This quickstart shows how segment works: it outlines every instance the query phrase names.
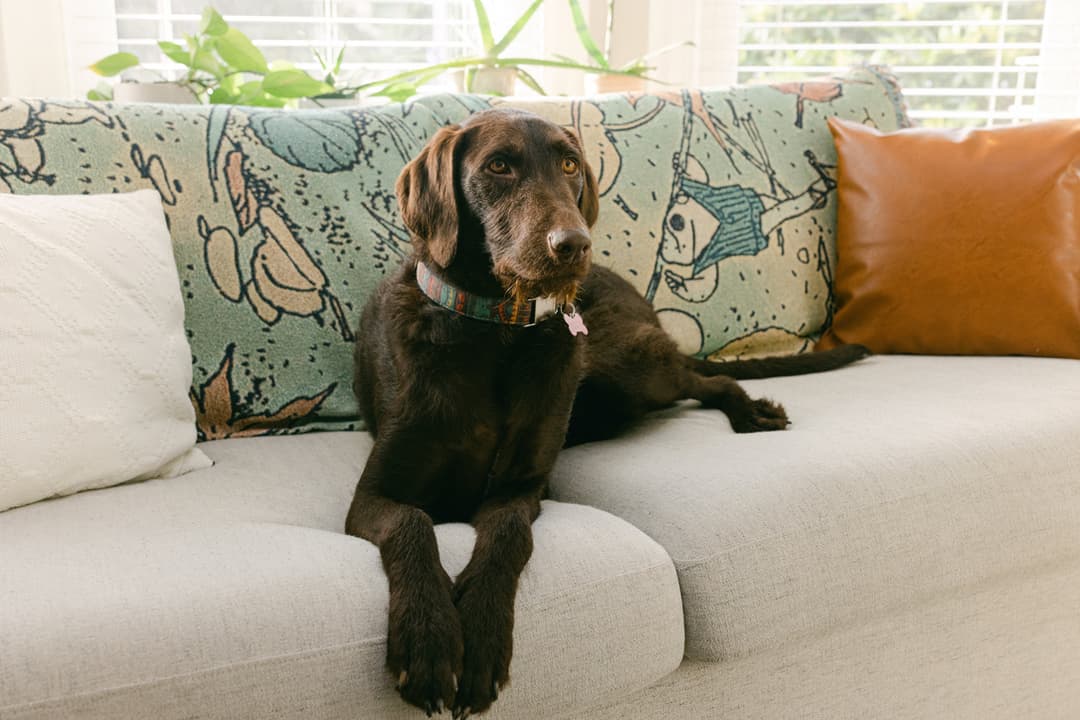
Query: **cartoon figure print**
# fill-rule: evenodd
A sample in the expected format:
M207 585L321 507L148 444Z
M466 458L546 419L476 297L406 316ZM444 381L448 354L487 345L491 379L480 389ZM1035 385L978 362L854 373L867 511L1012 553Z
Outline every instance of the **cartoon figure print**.
M769 237L786 222L825 205L829 193L836 187L834 167L821 164L811 150L803 155L818 177L796 195L774 180L775 195L762 194L749 187L735 184L722 186L711 185L706 168L689 153L689 136L691 124L686 122L683 141L675 160L675 179L664 221L657 266L646 293L647 299L654 300L661 276L672 293L686 302L699 303L707 301L718 288L718 264L728 257L756 255L767 247Z
M816 177L804 187L789 190L777 175L751 113L738 116L732 107L733 124L749 141L740 141L728 126L711 113L704 131L722 144L721 148L730 160L738 156L758 172L746 183L714 184L705 167L691 152L691 139L702 109L692 97L683 97L684 113L680 144L672 159L673 179L653 271L645 291L646 298L657 306L661 281L676 299L685 303L706 303L718 289L720 263L731 257L757 255L768 247L769 241L787 222L826 205L829 193L835 189L835 167L822 164L809 149L803 156ZM691 323L696 326L696 333L687 328L683 334L700 336L700 324L685 308L656 306L665 322ZM764 193L750 184L761 186L761 176L765 177L768 188ZM690 352L699 351L701 346L684 348Z

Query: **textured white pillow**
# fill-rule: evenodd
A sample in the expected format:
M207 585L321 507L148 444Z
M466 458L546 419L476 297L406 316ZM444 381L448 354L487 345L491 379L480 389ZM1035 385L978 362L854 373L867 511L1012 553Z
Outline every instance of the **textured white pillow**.
M46 498L138 479L174 476L212 464L194 445L196 437L194 413L188 394L192 377L190 348L184 332L184 310L172 246L158 193L145 190L127 194L87 196L17 196L0 193L0 511Z

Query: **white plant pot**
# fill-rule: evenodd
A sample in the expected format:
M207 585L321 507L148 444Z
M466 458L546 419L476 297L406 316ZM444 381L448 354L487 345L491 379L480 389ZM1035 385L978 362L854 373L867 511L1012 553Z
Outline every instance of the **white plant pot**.
M502 68L480 67L478 68L470 68L454 73L454 78L459 92L468 92L480 94L503 96L513 96L516 86L517 75L515 68ZM466 73L471 77L471 83L466 83ZM466 88L467 84L472 86Z
M588 74L585 79L585 85L586 93L590 95L611 93L644 92L646 88L646 80L640 77L610 74Z
M122 82L115 85L113 89L113 101L120 103L189 104L197 104L199 99L186 87L174 82Z

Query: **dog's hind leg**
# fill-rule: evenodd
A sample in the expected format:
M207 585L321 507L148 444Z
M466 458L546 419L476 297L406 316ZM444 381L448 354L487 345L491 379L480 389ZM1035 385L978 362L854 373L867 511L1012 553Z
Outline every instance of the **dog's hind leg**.
M784 429L790 424L783 406L765 398L753 399L731 378L721 376L705 377L696 375L689 397L700 401L703 407L719 409L727 415L734 431L740 433L780 430Z
M590 340L586 375L576 397L565 444L571 445L614 437L648 412L668 407L681 400L696 399L705 407L718 409L727 414L736 433L784 429L789 424L784 409L771 401L751 398L732 378L721 375L709 376L697 371L696 361L681 354L673 341L660 326L640 323L631 328L622 326L619 334L605 334L596 345Z

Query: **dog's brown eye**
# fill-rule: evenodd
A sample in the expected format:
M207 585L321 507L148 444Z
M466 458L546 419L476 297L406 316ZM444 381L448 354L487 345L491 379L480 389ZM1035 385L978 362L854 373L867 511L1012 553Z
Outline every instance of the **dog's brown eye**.
M562 165L562 169L565 174L570 175L576 174L578 170L578 162L572 158L567 157L563 159Z
M490 172L501 175L509 174L510 170L508 163L504 160L500 159L494 159L488 163L487 168Z

